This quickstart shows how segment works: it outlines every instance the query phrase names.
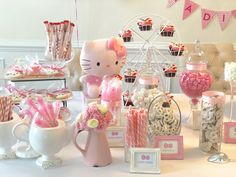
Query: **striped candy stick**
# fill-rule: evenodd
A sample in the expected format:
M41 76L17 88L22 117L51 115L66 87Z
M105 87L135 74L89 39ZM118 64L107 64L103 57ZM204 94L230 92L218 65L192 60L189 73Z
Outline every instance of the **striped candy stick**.
M6 117L8 117L8 121L13 119L12 114L12 104L13 102L11 97L9 95L7 98L7 107L8 111L7 109L8 116Z
M3 98L4 97L0 96L0 122L3 122L4 120L3 107L3 100L2 102Z

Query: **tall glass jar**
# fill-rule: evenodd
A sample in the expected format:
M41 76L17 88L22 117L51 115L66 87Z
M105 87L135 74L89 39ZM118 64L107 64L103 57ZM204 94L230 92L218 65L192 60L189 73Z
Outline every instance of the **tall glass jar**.
M201 51L199 42L197 42L195 47L195 51L194 52L189 54L188 60L186 63L186 68L181 74L179 80L180 86L184 94L188 96L191 100L190 99L191 112L189 117L184 121L182 122L186 125L189 126L194 129L199 129L200 123L200 106L199 101L201 97L203 92L209 90L211 87L213 80L211 73L207 70L207 62L206 62L204 57L204 53Z
M225 96L223 92L213 91L207 91L202 94L202 113L201 111L202 120L200 130L199 147L203 152L211 154L219 153L220 152L222 136L223 122L224 108Z

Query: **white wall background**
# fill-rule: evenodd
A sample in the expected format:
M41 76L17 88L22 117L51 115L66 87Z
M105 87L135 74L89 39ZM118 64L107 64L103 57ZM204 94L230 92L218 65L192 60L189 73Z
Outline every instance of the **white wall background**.
M166 8L167 0L77 0L79 20L78 19L80 40L93 39L107 37L112 35L116 35L119 30L130 18L142 13L149 14L158 14L167 18L173 22L181 35L182 41L187 42L195 41L195 39L199 39L203 42L236 42L236 37L235 33L236 29L236 19L232 17L229 26L223 31L221 31L217 18L214 19L210 25L204 30L201 29L201 13L200 8L184 21L182 19L182 15L184 0L181 0L175 4L172 8L168 9ZM50 21L60 21L66 19L72 20L75 23L75 4L74 0L0 0L0 45L45 45L45 39L44 26L42 22L46 19ZM236 9L236 5L235 0L192 0L202 6L202 7L214 10L229 10ZM76 40L75 34L74 32L74 40Z

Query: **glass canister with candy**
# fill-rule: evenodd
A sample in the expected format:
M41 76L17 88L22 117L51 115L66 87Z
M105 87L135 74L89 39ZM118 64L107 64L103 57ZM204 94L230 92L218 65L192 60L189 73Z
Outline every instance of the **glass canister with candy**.
M211 87L213 80L211 73L207 70L207 63L204 59L204 54L201 50L199 41L197 41L194 52L189 54L189 57L187 62L186 63L186 67L185 71L182 72L179 79L180 86L183 92L189 97L190 97L191 101L190 101L192 112L191 116L188 118L187 123L194 129L199 129L200 116L198 115L201 115L196 113L200 111L199 100L201 97L203 92L209 90ZM198 116L193 116L196 115Z
M153 143L153 138L156 136L168 136L179 135L181 128L181 112L179 107L177 103L173 98L174 97L167 94L163 94L154 98L151 103L148 109L148 133L149 143L151 147Z
M207 91L202 93L202 110L201 115L202 119L200 131L199 146L200 150L206 153L213 154L220 153L222 137L223 124L224 110L225 96L223 92L213 91ZM223 153L222 152L220 156L215 156L212 158L207 159L209 160L216 160L218 157L221 158Z
M153 99L159 95L161 95L163 92L159 90L159 86L161 90L160 77L157 71L155 71L152 67L148 66L140 72L139 72L132 88L131 89L132 95L131 99L134 106L131 108L130 106L125 115L126 121L125 145L125 160L129 162L129 149L133 147L147 147L149 146L148 139L148 118L147 111L149 106Z

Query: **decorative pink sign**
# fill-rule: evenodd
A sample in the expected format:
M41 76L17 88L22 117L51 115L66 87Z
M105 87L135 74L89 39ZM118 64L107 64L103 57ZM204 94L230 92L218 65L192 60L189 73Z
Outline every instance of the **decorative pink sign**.
M205 29L207 26L211 21L215 15L215 12L207 9L201 9L202 13L202 29Z
M225 29L229 22L230 18L232 14L231 11L218 11L217 14L221 28L223 31Z
M156 148L160 148L161 150L161 159L164 160L182 160L184 159L183 146L183 136L155 136L154 138L154 142L153 147Z
M189 0L185 0L184 8L183 13L183 20L184 20L192 14L199 6L199 5Z
M226 143L230 143L235 144L236 142L236 122L225 122L224 125L224 142Z
M106 131L106 134L108 141L110 147L123 147L124 145L124 127L108 127Z

